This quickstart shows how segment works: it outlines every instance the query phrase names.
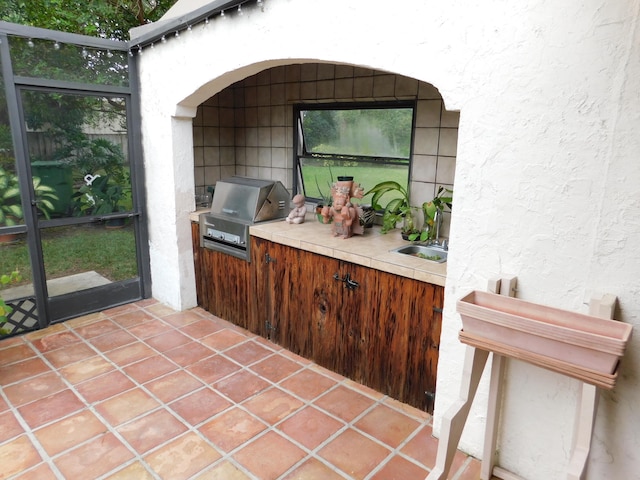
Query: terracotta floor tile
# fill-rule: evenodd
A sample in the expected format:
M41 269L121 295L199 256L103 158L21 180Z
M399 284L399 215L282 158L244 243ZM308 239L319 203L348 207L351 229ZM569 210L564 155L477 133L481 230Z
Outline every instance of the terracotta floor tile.
M283 480L344 480L344 477L333 470L315 458L310 458L292 472L286 476ZM407 477L407 478L401 480L412 480Z
M5 398L0 397L0 412L3 412L9 409L9 405L7 403L4 399Z
M220 449L226 452L230 452L239 446L267 428L264 424L250 414L239 408L232 408L222 413L210 421L200 427L199 431Z
M171 314L177 311L167 305L159 303L145 307L145 310L152 313L154 315L159 317L163 317Z
M163 320L172 325L178 327L183 327L185 326L201 320L203 318L193 312L189 311L185 311L181 312L176 312L163 316Z
M281 436L274 432L267 432L266 434L244 447L233 455L236 460L256 476L262 480L274 480L292 467L306 456L305 452Z
M89 439L103 434L107 432L107 428L91 411L85 410L42 428L33 433L48 454L54 456L68 449L72 448Z
M269 388L243 403L243 406L269 424L273 425L289 415L303 406L303 402L293 396L282 390L277 388Z
M267 388L272 384L264 380L257 375L247 370L242 370L228 377L221 380L214 384L214 388L225 395L236 403L240 403L246 399Z
M173 439L187 430L186 426L167 411L163 409L160 409L124 425L120 426L117 430L134 449L140 454L142 454L161 444Z
M111 320L122 327L128 329L132 334L131 329L138 326L142 327L149 322L156 320L154 316L143 310L131 310L133 311L126 312L122 314L111 316Z
M189 432L150 454L145 459L153 470L163 479L180 480L186 480L190 478L218 460L222 456L217 451L195 433Z
M33 429L55 420L71 414L85 408L85 404L70 390L67 389L23 406L18 409L20 413L31 429Z
M109 319L103 319L96 322L75 329L76 333L86 339L120 331L121 329L120 327Z
M319 451L319 455L339 468L351 477L357 479L363 479L391 453L388 449L376 443L362 435L352 430L346 430Z
M100 357L93 357L86 360L69 365L64 367L59 370L63 377L73 384L77 384L104 374L116 368L109 362Z
M131 334L141 339L145 339L153 337L173 331L174 329L166 323L161 320L151 317L145 322L127 329Z
M211 384L235 372L242 367L218 354L191 365L185 369L190 372L206 384Z
M435 465L438 443L438 439L432 436L432 427L428 425L422 428L406 445L402 447L401 452L416 460L427 467L431 468Z
M37 466L29 470L28 470L17 476L12 478L12 480L56 480L58 478L49 465L44 463L42 463Z
M198 342L191 342L186 344L165 352L165 356L182 367L186 367L211 356L216 355L215 351L205 346Z
M4 444L0 445L0 460L2 474L3 478L8 478L35 466L41 462L41 457L29 439L26 435L22 435L11 441Z
M66 384L56 372L51 371L35 377L29 378L21 382L3 388L3 390L11 404L15 406L19 406L48 396L67 388Z
M252 341L248 341L225 351L225 355L246 366L263 359L273 353L272 351Z
M101 476L125 462L133 458L133 453L128 450L113 434L109 433L98 437L58 457L54 462L64 476L69 479L94 478Z
M153 480L153 475L139 462L135 462L122 469L110 476L106 477L106 480Z
M131 312L139 312L144 313L144 311L140 309L140 307L134 303L130 303L128 304L122 305L115 307L102 311L105 316L112 317L120 315Z
M193 480L251 480L252 478L239 469L229 461L224 461L220 463L193 478Z
M288 378L280 383L282 387L291 391L298 395L302 398L308 400L312 400L332 387L337 383L335 381L311 370L306 369Z
M211 320L205 319L200 318L200 319L181 328L179 330L193 338L199 339L212 334L223 329L221 325Z
M378 405L355 423L356 427L374 437L393 448L397 447L411 434L420 426L420 423L413 419L384 405Z
M265 359L250 366L249 368L264 378L276 383L298 371L303 367L299 364L279 354L274 354Z
M134 389L111 398L103 402L96 405L96 410L112 425L119 425L144 413L152 410L158 407L159 403L154 399L140 389Z
M167 351L189 342L192 340L176 330L166 331L159 335L146 339L146 343L157 350L161 352Z
M105 356L111 361L120 366L125 366L132 363L157 355L157 352L145 344L140 342L137 342L106 353Z
M21 362L14 363L0 367L0 386L6 386L19 381L50 371L50 368L39 358L31 358Z
M82 383L76 386L77 391L81 394L88 403L95 403L106 399L135 387L133 382L119 371L112 371L105 374Z
M231 406L232 404L217 393L208 388L204 388L170 404L170 408L179 415L187 422L193 426L199 425L199 424L222 411Z
M207 336L202 339L202 343L219 351L223 351L231 347L247 340L246 336L228 328L225 328L211 335Z
M137 339L133 335L123 330L121 331L117 331L89 339L89 342L97 349L102 352L107 352L135 342Z
M76 330L81 327L83 327L106 319L108 317L101 312L96 312L91 314L85 315L66 321L65 324L68 328Z
M202 387L203 383L184 371L176 371L145 384L145 388L149 390L163 402L168 403L186 394Z
M41 338L32 341L32 344L41 352L49 352L63 347L67 347L72 344L81 342L81 339L71 331L65 329L65 330L59 333L45 336Z
M8 411L0 414L0 444L8 440L24 433L24 430L12 412Z
M371 475L370 480L415 479L425 479L429 472L425 469L399 456L394 456L379 470L372 476ZM477 480L478 476L474 479Z
M142 384L176 370L178 366L161 355L156 355L156 356L148 358L136 363L124 367L124 372L137 382Z
M475 480L480 478L481 465L481 461L475 458L471 458L469 463L465 466L463 471L457 476L458 480Z
M296 413L282 422L277 428L309 449L312 450L318 446L339 430L345 426L345 424L334 419L314 408L309 406Z
M347 422L351 422L355 418L375 403L372 399L344 386L340 385L314 401L314 405L318 406Z
M61 368L68 365L96 356L95 350L85 343L77 343L66 347L44 353L45 358L56 368Z

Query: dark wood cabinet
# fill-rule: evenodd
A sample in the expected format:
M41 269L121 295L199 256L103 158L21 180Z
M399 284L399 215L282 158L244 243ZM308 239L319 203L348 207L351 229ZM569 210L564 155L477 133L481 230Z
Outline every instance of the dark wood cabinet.
M192 228L198 304L214 314L265 338L324 367L343 375L398 400L433 413L444 288L309 252L251 236L251 263L225 254L200 247L198 229Z

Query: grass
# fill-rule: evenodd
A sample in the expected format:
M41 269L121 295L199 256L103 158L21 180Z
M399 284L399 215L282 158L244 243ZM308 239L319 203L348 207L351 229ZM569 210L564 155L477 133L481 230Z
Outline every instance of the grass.
M81 225L82 226L60 227L42 230L42 244L47 280L93 270L112 281L120 281L138 276L134 233L132 225L116 230L107 230L103 226ZM16 242L0 244L0 264L4 274L17 268L22 276L22 284L33 283L25 234Z

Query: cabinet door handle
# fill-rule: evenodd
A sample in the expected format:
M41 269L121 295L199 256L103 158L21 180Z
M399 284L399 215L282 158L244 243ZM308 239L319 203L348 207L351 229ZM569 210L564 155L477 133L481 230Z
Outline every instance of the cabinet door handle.
M347 288L351 290L355 290L358 286L359 288L359 283L349 278L349 277L348 273L347 276L345 280L346 286Z
M334 273L333 278L338 281L342 281L344 282L345 280L341 278L340 279L339 273L335 272L337 273Z

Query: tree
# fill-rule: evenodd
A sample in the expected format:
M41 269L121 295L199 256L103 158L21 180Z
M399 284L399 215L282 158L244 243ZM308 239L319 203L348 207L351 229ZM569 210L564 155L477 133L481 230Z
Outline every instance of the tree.
M23 0L3 0L0 4L0 19L9 22L67 32L112 39L129 40L129 30L134 27L157 21L178 0Z

